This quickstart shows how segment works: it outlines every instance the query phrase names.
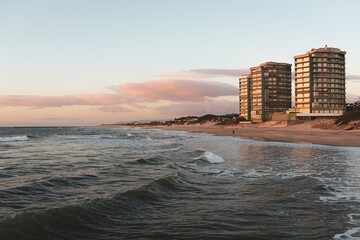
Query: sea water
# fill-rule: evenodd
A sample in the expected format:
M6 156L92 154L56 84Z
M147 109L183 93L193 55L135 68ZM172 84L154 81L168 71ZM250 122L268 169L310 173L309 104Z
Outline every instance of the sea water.
M246 139L171 131L131 129L76 128L0 128L0 239L360 239L360 148L256 141Z

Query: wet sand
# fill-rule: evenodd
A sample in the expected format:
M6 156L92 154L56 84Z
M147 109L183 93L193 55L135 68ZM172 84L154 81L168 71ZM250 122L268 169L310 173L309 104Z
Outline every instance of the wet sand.
M299 124L285 127L277 127L261 128L254 125L245 126L237 125L229 126L207 125L183 125L161 126L138 126L144 128L149 128L169 130L177 130L195 133L205 133L220 136L224 136L239 137L265 141L290 142L304 144L316 144L336 146L341 146L360 147L360 130L342 131L344 130L327 130L312 128L305 124ZM107 127L122 127L118 125L107 125Z

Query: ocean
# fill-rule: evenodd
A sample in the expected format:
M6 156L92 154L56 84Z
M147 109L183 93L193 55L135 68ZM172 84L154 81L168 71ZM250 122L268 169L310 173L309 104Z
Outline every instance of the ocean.
M15 239L195 239L360 239L360 148L258 141L239 138L214 136L205 134L194 134L176 131L133 129L77 128L0 128L0 239L8 240Z

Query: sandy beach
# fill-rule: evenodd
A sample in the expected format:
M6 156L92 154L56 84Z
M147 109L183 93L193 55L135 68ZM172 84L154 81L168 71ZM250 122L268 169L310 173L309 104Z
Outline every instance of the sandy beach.
M239 137L265 141L290 142L304 144L316 144L336 146L360 147L360 130L353 130L349 131L339 130L326 130L315 128L311 128L310 124L303 123L289 126L277 127L259 127L256 125L239 125L223 126L207 124L182 125L162 126L139 126L137 127L171 130L185 131L195 133L205 133L220 136L224 136ZM121 127L121 125L106 125L106 127Z

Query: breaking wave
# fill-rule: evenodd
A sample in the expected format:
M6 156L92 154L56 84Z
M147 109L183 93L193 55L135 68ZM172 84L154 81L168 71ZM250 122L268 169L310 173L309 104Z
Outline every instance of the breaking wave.
M349 229L345 232L340 234L336 234L333 239L339 240L344 239L353 240L357 240L360 238L356 236L352 236L355 234L360 232L360 227L354 227L356 228L351 228Z
M225 161L222 157L215 154L209 151L205 151L202 155L194 159L197 160L204 160L208 162L208 163L215 164L224 163Z
M9 142L20 141L24 141L29 140L28 136L24 135L19 136L5 137L0 137L0 142Z

